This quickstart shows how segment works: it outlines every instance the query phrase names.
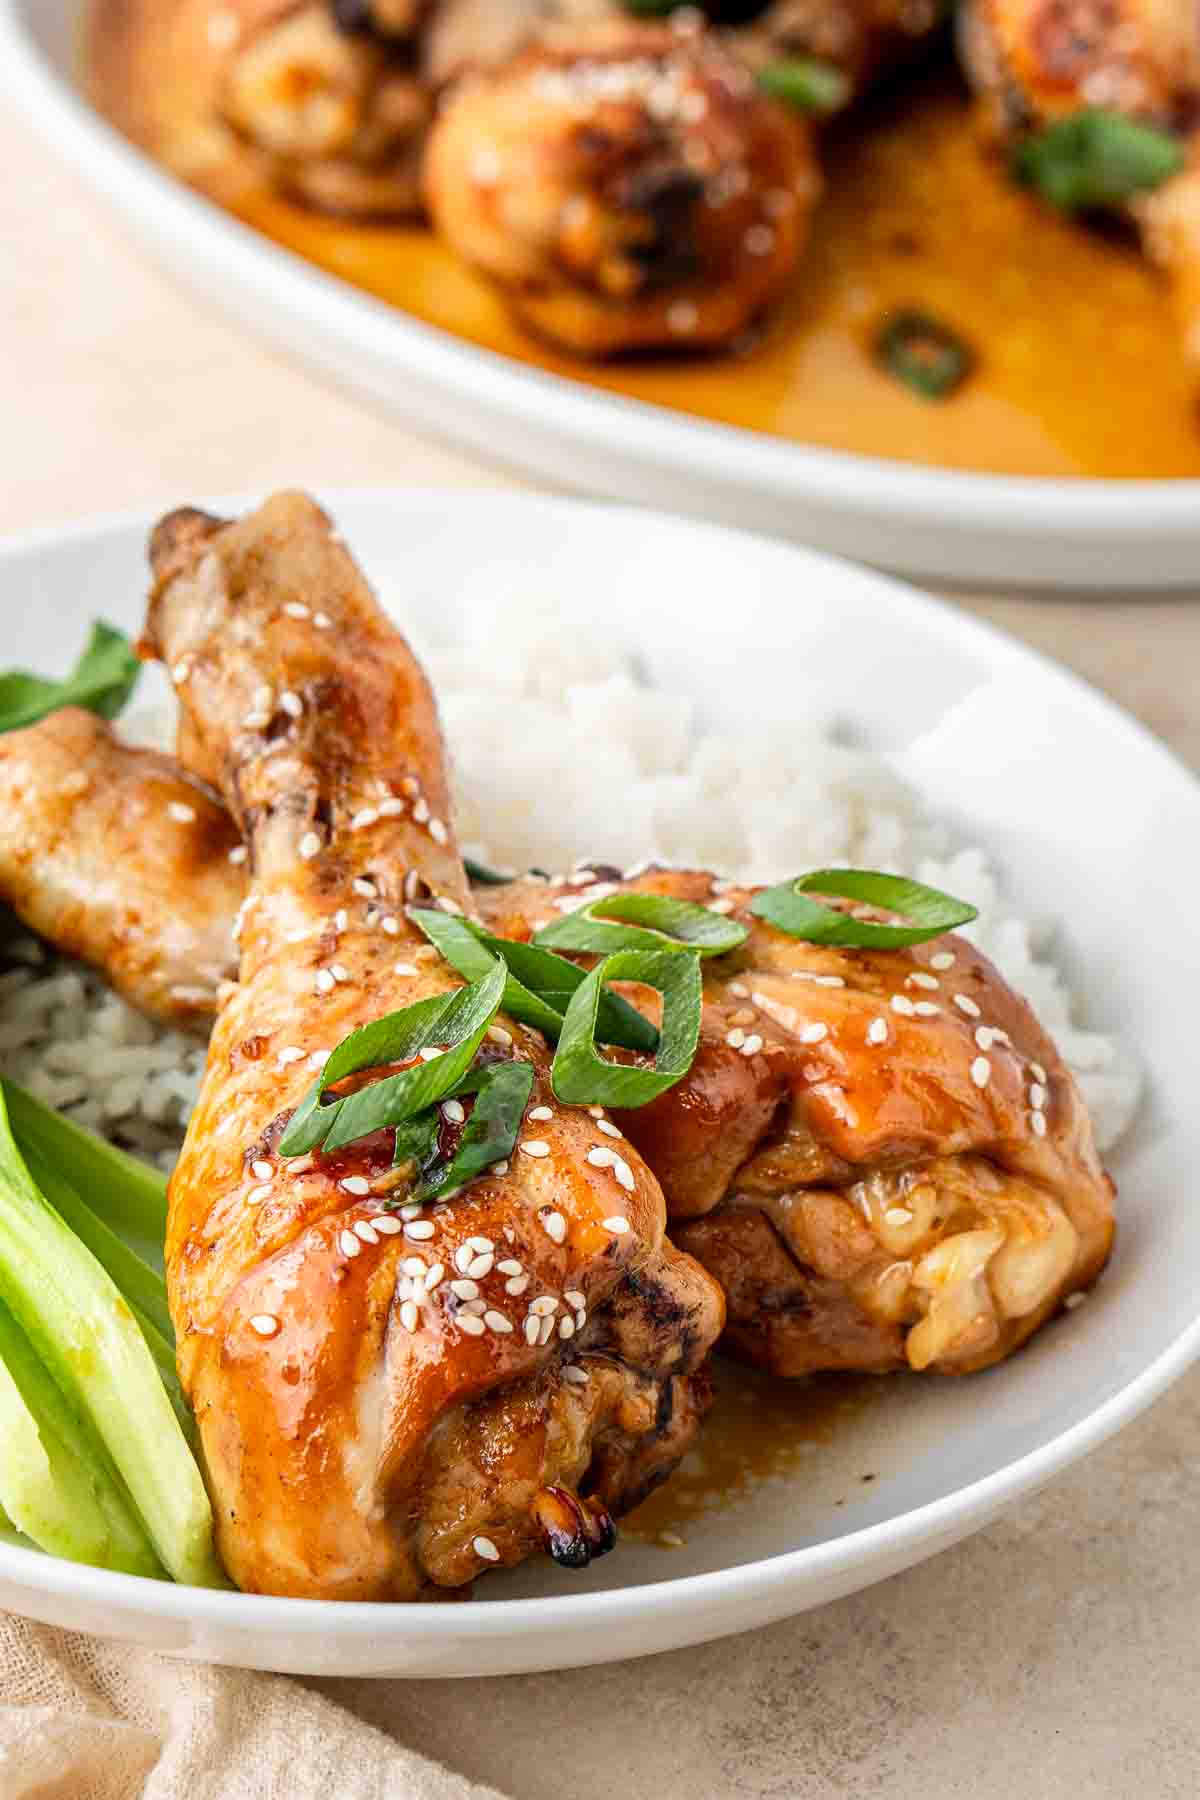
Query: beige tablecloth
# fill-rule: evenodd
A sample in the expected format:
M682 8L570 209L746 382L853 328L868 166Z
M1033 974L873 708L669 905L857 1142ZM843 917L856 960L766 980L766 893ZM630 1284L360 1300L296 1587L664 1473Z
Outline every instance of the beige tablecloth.
M1193 1375L1120 1439L962 1547L866 1593L744 1638L642 1662L571 1673L469 1682L298 1682L194 1668L0 1618L0 1800L348 1800L476 1796L496 1790L528 1800L790 1800L886 1792L894 1800L1011 1800L1011 1796L1194 1796L1200 1789L1200 1641L1195 1612L1200 1573L1200 1375ZM174 505L199 493L291 483L405 482L500 485L511 477L415 437L307 378L185 298L131 256L100 213L7 116L0 123L0 531L126 505ZM1200 606L1192 601L1033 601L1006 595L966 602L1104 686L1200 767ZM19 648L21 595L7 594L10 650Z

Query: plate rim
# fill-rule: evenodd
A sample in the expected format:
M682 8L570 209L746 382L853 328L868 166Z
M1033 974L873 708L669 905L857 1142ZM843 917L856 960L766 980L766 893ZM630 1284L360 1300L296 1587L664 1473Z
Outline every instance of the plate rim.
M469 342L355 288L240 222L169 174L109 124L43 54L24 16L40 0L0 0L0 80L50 142L92 189L131 216L119 195L128 190L155 221L158 242L187 241L224 261L251 288L266 269L290 314L318 313L344 338L366 346L382 362L427 375L457 397L469 388L479 403L502 411L518 424L550 428L602 448L622 440L649 466L664 468L686 480L718 483L744 494L833 505L848 519L889 519L896 527L914 523L951 532L989 531L1016 542L1042 530L1104 544L1151 546L1159 534L1191 530L1200 541L1200 477L1093 478L1006 475L900 462L785 440L587 386ZM74 10L79 0L57 0Z
M586 1593L457 1602L452 1608L293 1598L183 1586L69 1562L0 1541L0 1575L21 1590L122 1608L124 1615L207 1626L353 1639L366 1634L434 1644L471 1636L492 1641L609 1624L636 1627L667 1607L681 1626L701 1619L735 1595L741 1602L786 1599L791 1592L863 1568L869 1585L881 1577L870 1569L886 1562L884 1573L974 1529L1084 1456L1145 1410L1200 1357L1200 1313L1168 1347L1092 1412L1033 1451L966 1485L893 1517L814 1544L714 1570ZM729 539L793 559L818 579L830 567L869 588L884 590L887 604L934 623L941 634L1054 680L1107 727L1155 758L1165 778L1200 800L1200 779L1147 727L1080 677L1010 634L906 583L835 557L740 528L617 503L537 493L381 484L340 487L320 484L313 493L333 514L348 505L387 506L393 515L432 504L538 514L606 513L637 530L664 528ZM75 542L145 533L158 511L142 505L35 527L0 536L0 573L13 561ZM252 492L196 499L193 504L232 511L259 503L262 493ZM741 1626L703 1628L709 1638Z

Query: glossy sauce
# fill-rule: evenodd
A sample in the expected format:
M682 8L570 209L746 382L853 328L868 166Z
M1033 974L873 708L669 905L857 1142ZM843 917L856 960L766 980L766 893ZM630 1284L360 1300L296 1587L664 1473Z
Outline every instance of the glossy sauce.
M1200 476L1200 417L1165 284L1129 246L1071 226L1011 186L972 134L967 104L952 75L934 73L863 113L824 147L828 192L791 294L754 347L719 359L662 358L590 368L542 346L513 324L493 290L417 226L358 226L316 216L269 192L224 128L213 126L207 101L216 55L206 35L215 0L95 0L87 55L90 90L100 109L124 132L215 200L276 241L350 282L449 332L546 370L651 402L790 439L902 460L1012 473L1136 477ZM960 393L941 403L919 400L876 366L871 345L880 323L894 308L913 304L931 312L971 341L980 364Z

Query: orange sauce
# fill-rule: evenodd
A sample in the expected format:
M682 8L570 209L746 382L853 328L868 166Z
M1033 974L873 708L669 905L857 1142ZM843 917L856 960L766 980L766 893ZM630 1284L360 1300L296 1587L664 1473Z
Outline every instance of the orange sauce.
M688 1527L715 1512L751 1498L765 1480L792 1476L870 1403L888 1383L864 1376L825 1376L784 1382L718 1358L712 1365L718 1392L699 1438L670 1481L620 1523L622 1537L672 1548L686 1541ZM854 1478L859 1482L873 1480L873 1471L866 1467Z
M338 277L460 337L556 374L678 410L803 443L955 468L1060 476L1177 477L1200 475L1200 431L1195 394L1165 284L1129 246L1070 225L1012 186L973 136L967 103L951 74L935 72L866 111L825 144L826 197L790 294L753 347L718 359L661 358L589 367L536 342L510 319L496 293L418 226L359 226L314 215L270 192L226 132L213 123L209 98L216 57L205 28L220 0L94 0L87 55L90 90L99 109L121 130L203 192L269 237ZM978 370L958 393L943 402L922 401L878 368L870 348L880 323L893 309L911 304L932 313L968 339L979 356Z

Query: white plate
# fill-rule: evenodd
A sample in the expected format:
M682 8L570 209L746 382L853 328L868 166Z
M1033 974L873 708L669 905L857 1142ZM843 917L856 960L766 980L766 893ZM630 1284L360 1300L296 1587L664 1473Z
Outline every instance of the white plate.
M1115 481L1001 477L919 467L796 445L633 401L519 365L410 318L280 249L177 184L112 132L74 91L83 0L0 0L0 76L54 149L123 217L128 229L182 278L237 318L373 403L490 457L500 456L547 481L770 531L888 568L961 582L1148 588L1195 586L1200 548L1200 481Z
M1152 1401L1200 1351L1200 1212L1192 1197L1200 1140L1193 1082L1200 982L1194 927L1200 785L1119 711L1025 648L904 587L845 564L731 531L624 509L520 496L358 491L324 498L399 621L442 638L467 607L495 606L532 584L560 600L563 628L601 613L647 674L692 694L710 716L751 701L758 717L785 723L793 716L797 678L928 792L938 808L1001 857L1022 908L1058 919L1093 1021L1132 1042L1151 1073L1151 1096L1118 1161L1120 1224L1115 1262L1086 1306L1049 1327L1017 1359L986 1375L958 1381L893 1377L798 1474L769 1484L690 1529L683 1550L630 1543L579 1577L541 1561L479 1582L477 1602L442 1606L339 1605L198 1591L85 1569L0 1542L0 1607L208 1660L324 1674L485 1674L577 1665L673 1648L767 1622L872 1583L958 1540L1092 1448ZM10 619L7 656L51 672L67 666L97 610L132 630L141 621L147 517L85 524L0 545L0 586Z

